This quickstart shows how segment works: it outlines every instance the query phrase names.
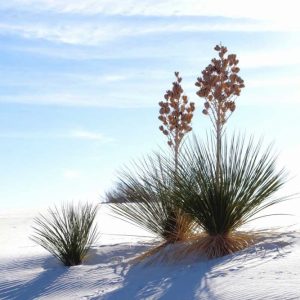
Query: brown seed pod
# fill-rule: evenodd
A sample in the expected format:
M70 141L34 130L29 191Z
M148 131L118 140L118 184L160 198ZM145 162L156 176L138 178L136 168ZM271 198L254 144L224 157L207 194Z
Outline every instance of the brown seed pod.
M207 110L211 107L210 106L209 102L205 102L204 105L204 106Z

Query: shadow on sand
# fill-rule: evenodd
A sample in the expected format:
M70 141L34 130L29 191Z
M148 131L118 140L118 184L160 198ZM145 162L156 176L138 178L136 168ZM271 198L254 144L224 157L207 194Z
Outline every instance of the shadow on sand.
M69 267L65 267L55 258L49 255L33 257L24 257L0 262L0 299L11 300L31 300L36 298L49 296L53 297L53 293L57 293L57 299L67 296L72 299L72 294L84 284L78 276L82 276L87 278L87 283L91 290L99 288L104 283L106 283L115 278L122 278L118 270L122 270L123 262L132 257L146 250L151 245L146 243L140 244L122 244L98 246L91 249L89 257L81 266Z
M235 254L212 260L199 257L195 260L169 263L164 263L157 260L145 261L133 264L128 262L153 245L153 243L127 244L120 244L94 247L89 258L83 265L69 268L63 266L54 258L50 256L26 257L0 262L0 299L11 300L28 300L45 297L60 299L80 299L79 294L85 295L85 299L107 299L111 300L158 299L186 300L197 299L217 299L215 284L215 278L229 276L244 268L254 268L273 259L280 259L291 251L290 245L295 241L295 234L291 233L273 234L256 245ZM111 292L106 291L108 286Z
M66 272L69 269L61 265L57 262L55 258L49 257L43 258L30 258L22 260L16 260L0 267L5 268L8 273L17 274L19 271L26 275L23 277L34 277L29 280L22 278L17 278L20 276L16 276L16 278L8 278L11 279L3 282L5 283L1 283L0 292L0 299L21 300L33 299L38 297L42 295L46 290L49 285L56 280ZM39 270L37 275L37 269Z
M227 276L243 268L251 268L266 263L271 259L275 259L287 255L290 251L289 245L293 244L295 238L292 232L289 237L289 242L286 242L287 234L277 233L264 238L256 245L232 255L216 259L208 260L204 258L199 258L190 263L184 262L170 264L158 263L148 263L142 262L128 266L123 270L124 276L123 286L120 288L102 296L98 296L90 299L103 299L107 300L128 299L163 299L181 300L202 299L217 299L212 283L215 278ZM182 292L184 289L184 298L182 298ZM247 266L244 265L247 260Z

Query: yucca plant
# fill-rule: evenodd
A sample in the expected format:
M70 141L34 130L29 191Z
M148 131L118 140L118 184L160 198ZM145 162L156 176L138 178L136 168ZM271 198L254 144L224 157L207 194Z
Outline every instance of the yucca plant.
M90 204L80 204L76 205L72 204L66 204L61 207L60 211L57 207L48 210L48 215L40 215L34 219L34 224L33 228L35 232L31 239L48 251L58 259L66 266L71 266L81 264L86 257L91 246L97 240L97 227L94 222L97 212L97 207Z
M114 192L109 194L111 202L118 202L113 200L113 196L117 199L122 199L122 203L115 203L111 205L113 212L118 216L154 234L162 239L164 245L187 239L192 233L192 229L195 225L187 214L185 214L177 207L177 203L174 199L174 163L172 159L169 161L173 163L173 168L170 172L165 166L164 159L158 154L153 157L149 157L135 166L135 170L128 170L123 172L120 177L120 181Z
M235 136L229 141L224 138L221 156L221 172L216 175L216 144L213 137L205 143L198 142L195 137L194 142L186 146L178 167L178 175L176 179L176 185L175 198L183 211L192 216L201 228L202 232L189 249L199 251L211 258L226 255L242 249L246 247L255 240L255 234L240 232L240 227L254 218L256 214L269 207L289 198L285 197L273 198L274 194L282 187L286 180L286 173L284 169L276 170L276 158L272 153L271 146L263 151L260 140L257 144L252 138L248 140L240 136ZM219 175L219 180L215 177Z
M185 240L192 235L195 224L190 217L181 210L177 205L177 201L174 201L174 177L176 177L176 172L181 146L185 135L192 130L191 123L195 108L194 103L188 101L188 97L184 93L181 83L182 79L179 75L179 72L175 72L176 81L173 82L172 89L167 91L164 96L164 101L159 101L159 120L163 123L159 128L168 139L168 144L171 150L171 157L167 158L157 154L135 165L135 171L129 170L122 173L114 190L106 194L106 202L114 203L111 207L115 214L124 219L139 226L161 238L163 243L146 254L154 254L160 249L169 244ZM165 167L165 161L169 161L168 166L173 165L170 170Z

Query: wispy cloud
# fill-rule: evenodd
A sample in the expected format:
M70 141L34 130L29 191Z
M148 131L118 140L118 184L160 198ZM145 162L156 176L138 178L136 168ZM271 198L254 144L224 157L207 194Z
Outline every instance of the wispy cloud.
M80 171L72 169L67 169L63 170L63 176L64 178L69 180L80 179L80 178L82 175Z
M73 130L71 131L69 136L72 138L79 139L88 140L92 140L104 142L109 142L113 141L113 139L106 136L101 133L86 130L78 129L77 130Z
M241 60L240 62L241 68L252 68L271 67L292 65L296 65L300 63L299 50L299 45L298 43L294 45L294 48L286 47L283 45L279 45L278 47L271 49L263 49L261 48L256 50L246 51L240 51L239 56Z
M255 88L260 87L296 87L300 86L300 77L296 77L290 76L292 77L272 78L266 78L254 79L248 80L247 85L247 87Z
M235 0L226 2L219 0L212 1L196 0L179 1L125 0L121 2L113 0L105 1L87 0L83 1L49 0L13 0L0 2L0 13L4 14L0 22L0 35L8 36L12 39L5 39L1 49L11 60L22 51L24 68L7 65L7 73L0 83L5 87L0 94L0 102L61 106L104 107L152 107L157 104L157 100L172 81L172 72L176 70L182 71L185 88L194 93L194 79L210 60L214 54L211 48L223 36L226 42L231 40L235 48L231 50L239 55L241 70L299 65L299 38L295 35L292 39L274 47L274 43L264 44L251 48L257 36L262 40L261 34L244 36L243 32L268 31L286 31L298 29L298 18L293 18L292 4L287 0L284 5L291 4L288 12L281 3L269 10L270 3L254 0L251 4ZM295 87L299 81L285 79L285 82L271 78L261 81L249 77L249 86L263 86L263 82L270 86L275 83L277 87L289 85ZM81 133L82 139L101 140L101 136ZM281 18L275 18L280 10ZM296 40L295 46L291 40ZM285 22L283 27L280 22ZM197 71L195 65L199 66Z
M106 143L114 141L114 139L103 134L99 132L80 129L75 129L73 130L67 131L64 133L39 132L14 132L10 131L6 132L0 132L0 138L5 139L34 139L32 140L39 139L65 139L63 140L74 139L92 141L97 141L102 143Z
M122 38L156 34L188 32L192 33L203 32L237 32L282 31L299 30L300 26L284 26L280 23L274 22L249 19L242 20L215 18L211 20L194 18L181 20L179 19L161 18L157 19L145 18L143 21L134 19L120 19L102 20L86 21L81 19L66 21L62 19L58 19L53 22L48 17L48 20L33 21L2 21L0 24L0 31L3 34L11 34L20 36L29 39L41 39L75 45L96 45Z
M41 39L75 45L98 45L104 42L112 41L120 38L146 35L150 34L154 34L186 32L239 31L268 31L276 30L283 31L283 27L276 28L269 24L253 24L245 22L217 22L213 24L206 22L194 21L176 24L170 20L167 22L145 22L137 27L137 24L127 24L110 22L112 24L105 25L98 22L94 23L87 23L79 21L66 24L59 25L51 23L22 23L18 24L0 23L0 31L3 34L9 34L18 35L24 38L31 39Z
M254 0L250 1L230 0L225 2L222 0L206 1L208 0L164 0L160 1L154 0L146 0L142 1L136 0L125 0L121 1L117 0L75 0L71 1L67 0L10 0L10 1L1 1L0 8L5 9L19 8L21 10L29 10L37 12L44 11L52 11L58 13L87 14L92 15L100 14L113 15L122 15L169 16L179 15L182 16L215 16L238 17L245 17L263 19L267 18L275 20L278 19L291 21L291 17L297 17L298 13L297 5L297 1L293 0L287 0L274 3L274 1L268 1Z
M139 91L135 91L134 93L126 95L121 91L113 93L108 92L102 95L89 95L91 96L83 95L79 95L76 93L62 93L52 94L51 92L48 94L42 94L38 95L35 93L31 94L17 95L0 95L0 103L16 103L23 104L47 106L82 107L97 107L101 108L106 107L131 108L146 107L151 107L157 103L153 101L153 96L147 95L140 95Z
M44 93L39 94L39 93L26 94L18 95L0 95L0 102L9 103L37 104L38 105L49 105L80 106L97 106L97 101L94 101L89 98L85 96L79 96L75 94L69 93L53 93L49 92L48 94Z

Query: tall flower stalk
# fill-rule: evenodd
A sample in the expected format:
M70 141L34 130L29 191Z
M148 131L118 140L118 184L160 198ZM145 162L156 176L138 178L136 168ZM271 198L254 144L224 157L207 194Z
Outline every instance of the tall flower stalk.
M168 144L172 149L174 153L175 170L177 169L178 163L178 157L181 143L186 133L190 132L192 130L191 123L193 117L193 113L195 109L195 104L188 101L188 97L184 95L184 91L181 85L182 77L179 76L179 72L175 72L176 81L173 84L172 90L168 90L164 96L165 101L159 102L160 109L159 112L159 120L163 123L159 128L168 139Z
M205 100L204 105L203 114L208 115L214 127L216 135L216 176L217 184L219 185L221 166L221 157L222 137L224 129L224 126L227 121L236 108L235 100L241 94L241 89L245 87L243 79L238 74L241 69L237 66L239 62L235 54L226 54L228 51L226 47L220 44L215 46L214 50L217 50L219 58L213 58L210 63L202 72L202 76L198 78L195 84L199 88L197 95Z

